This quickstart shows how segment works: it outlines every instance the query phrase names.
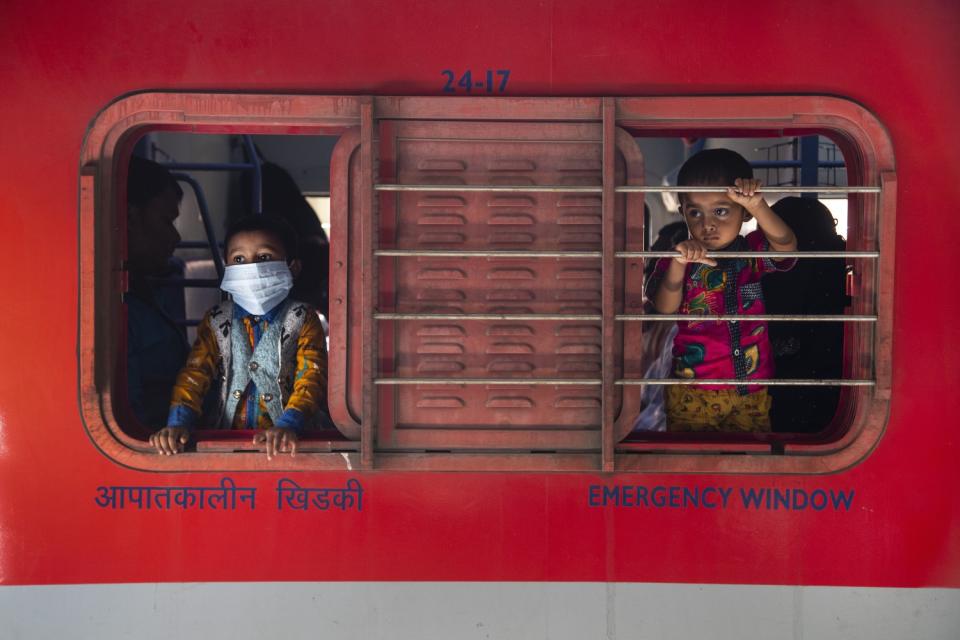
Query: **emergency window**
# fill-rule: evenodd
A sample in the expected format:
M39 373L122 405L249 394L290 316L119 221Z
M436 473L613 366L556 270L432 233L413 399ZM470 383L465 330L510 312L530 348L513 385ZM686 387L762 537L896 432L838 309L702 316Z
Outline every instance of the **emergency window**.
M339 137L330 159L329 415L346 444L324 443L344 455L312 454L295 463L305 469L342 467L415 469L824 471L852 464L867 454L881 433L888 394L892 237L895 190L892 150L880 124L861 108L841 99L773 98L466 99L271 97L285 107L264 124L255 105L266 96L233 96L208 103L201 97L153 95L130 98L191 106L180 114L193 130L268 133L335 129ZM661 255L650 246L674 187L651 183L646 164L661 161L658 146L701 140L716 146L747 143L767 146L768 159L755 158L759 176L771 187L790 171L798 174L780 192L836 197L847 205L846 247L815 259L842 261L844 308L827 322L804 313L772 314L769 322L832 323L842 334L836 377L771 381L771 386L837 389L832 414L802 433L794 427L763 437L665 435L634 430L645 390L667 382L648 378L653 328L677 318L652 319L644 310L643 266ZM235 445L212 446L179 464L205 466L247 464L218 457ZM817 146L816 164L777 155L789 147ZM151 466L149 455L140 455L135 464ZM323 108L338 113L324 122ZM105 429L116 434L108 415Z
M863 260L876 260L878 252L847 252L849 196L846 165L839 146L826 137L811 135L786 138L637 138L638 144L653 166L647 170L652 182L664 184L663 192L648 194L645 203L645 290L643 368L647 384L641 397L642 410L625 442L632 443L648 440L737 439L735 431L666 434L666 418L662 394L667 382L653 381L650 377L681 378L672 355L672 339L680 312L665 316L654 312L651 301L657 284L653 272L658 257L667 256L674 245L690 236L682 215L677 190L665 190L676 184L680 161L706 149L729 149L749 160L754 177L762 181L764 199L795 234L798 244L790 271L766 274L761 281L766 320L760 330L770 338L762 356L775 364L775 373L765 386L773 402L770 414L772 433L739 438L745 442L761 440L778 447L787 442L822 442L837 438L850 423L839 403L845 388L867 385L869 381L844 379L844 324L876 322L876 316L850 314L855 279ZM741 237L757 230L757 221L752 219L742 224ZM855 329L846 335L849 341L855 335Z

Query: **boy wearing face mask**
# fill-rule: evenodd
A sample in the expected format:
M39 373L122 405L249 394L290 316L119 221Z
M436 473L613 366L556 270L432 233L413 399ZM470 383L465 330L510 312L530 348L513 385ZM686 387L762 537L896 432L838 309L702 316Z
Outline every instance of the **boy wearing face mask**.
M326 356L324 331L314 308L287 297L299 268L294 231L280 219L261 214L240 219L228 231L225 242L226 269L220 288L232 295L232 300L220 303L208 311L199 326L197 338L173 390L167 425L149 438L159 454L172 455L182 451L202 413L203 401L216 375L222 383L216 416L206 416L205 423L221 428L256 429L254 444L264 444L268 459L281 452L297 453L298 432L311 423L326 394Z

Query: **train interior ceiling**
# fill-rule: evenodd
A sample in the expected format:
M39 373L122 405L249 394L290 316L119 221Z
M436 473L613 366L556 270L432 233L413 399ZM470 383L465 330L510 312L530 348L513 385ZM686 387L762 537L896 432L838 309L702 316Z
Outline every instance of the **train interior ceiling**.
M378 387L381 418L379 447L430 450L431 442L392 436L416 430L458 428L472 432L462 448L487 449L482 435L487 429L597 432L601 422L600 388L585 385L527 386L522 378L596 378L602 367L599 322L510 323L506 322L402 322L383 322L379 341L381 376L422 376L423 384ZM282 214L298 233L304 268L294 293L319 309L330 341L351 341L351 330L328 323L334 286L328 268L331 249L356 230L349 221L338 226L331 213L331 171L340 137L311 135L235 135L153 131L141 137L133 153L169 167L185 191L176 225L182 238L163 286L183 311L176 320L193 341L202 313L221 300L222 244L227 225L238 216L260 212ZM588 260L534 269L507 259L419 257L379 258L379 311L401 313L601 313L599 268ZM555 210L542 215L531 198L490 194L482 207L464 206L464 199L444 194L381 194L378 247L465 250L599 250L600 197L563 196L544 202ZM828 137L697 138L629 136L642 158L642 176L631 176L634 184L673 186L683 160L702 148L730 148L742 154L754 166L754 174L766 187L847 186L846 164L838 147ZM661 441L771 443L774 454L783 442L820 443L839 439L849 424L853 394L843 387L774 387L773 434L670 434L637 418L650 401L640 385L618 388L618 446ZM392 180L436 184L601 184L601 174L592 157L567 160L535 146L525 149L532 168L542 160L547 172L531 180L523 161L466 156L500 165L489 177L456 177L470 163L449 156L442 146L409 154L416 167ZM856 329L839 322L771 322L770 329L780 378L844 378L844 343ZM763 285L769 313L849 314L852 261L835 258L799 262L808 271ZM667 250L684 236L676 192L648 193L617 207L617 246L631 250ZM663 352L667 323L643 323L642 345L632 344L634 326L617 330L617 377L649 377L655 354ZM818 239L807 238L815 224L800 232L801 249L843 251L847 234L847 194L818 194L827 216ZM638 313L636 300L643 296L643 272L622 266L616 278L618 311ZM329 400L343 405L340 413L358 421L360 386L354 373L341 373L348 397ZM499 377L518 378L518 385L434 386L428 380L443 377ZM326 441L354 441L333 410L328 430L314 437ZM590 449L593 440L571 438L571 449ZM466 280L466 287L442 278L444 273ZM458 450L456 439L446 440L439 447ZM785 195L771 192L766 198L773 205ZM618 181L632 170L627 166L618 168ZM405 215L403 208L420 210L419 217ZM744 225L742 235L756 228L752 221ZM651 267L653 259L630 266ZM346 325L358 317L348 311ZM549 165L561 168L549 177ZM144 431L120 426L129 433Z

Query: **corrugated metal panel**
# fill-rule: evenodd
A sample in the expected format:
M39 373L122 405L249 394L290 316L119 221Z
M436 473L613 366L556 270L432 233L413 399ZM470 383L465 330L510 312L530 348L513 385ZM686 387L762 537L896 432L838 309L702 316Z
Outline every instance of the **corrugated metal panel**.
M408 385L380 389L378 448L598 448L602 391L599 385L548 386L524 384L528 378L566 378L598 380L602 370L601 322L570 319L546 321L412 320L380 321L379 376L409 378L517 378L517 385ZM600 186L603 178L600 124L436 122L398 121L380 123L379 181L403 184L565 186ZM454 250L601 251L601 194L464 192L460 193L402 192L379 194L379 247L413 250ZM441 257L379 257L379 311L401 313L601 314L601 259ZM642 198L617 197L615 217L617 247L638 248L642 237ZM621 135L616 164L617 183L639 184L643 164L631 137ZM640 300L640 277L630 279L631 292L624 292L624 263L616 261L616 308L623 311L625 295L635 302ZM618 327L616 377L623 377L623 361L636 362ZM348 290L359 300L360 262L350 261ZM359 245L355 207L351 206L351 246ZM360 406L359 384L350 385L349 401L354 410ZM359 371L359 350L353 341L348 358ZM359 175L353 167L350 182ZM358 328L348 332L359 339Z

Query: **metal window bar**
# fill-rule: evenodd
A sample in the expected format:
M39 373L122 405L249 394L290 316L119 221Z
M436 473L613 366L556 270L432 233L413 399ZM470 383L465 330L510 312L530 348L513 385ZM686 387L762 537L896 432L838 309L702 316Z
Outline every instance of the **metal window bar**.
M769 184L795 184L799 182L803 185L818 183L811 180L815 171L818 178L821 172L826 174L828 184L836 185L836 171L846 169L846 162L837 159L838 149L834 143L820 141L818 136L805 136L817 142L815 150L811 141L804 145L797 139L787 143L780 143L757 149L757 151L766 152L767 160L749 162L754 169L767 172L765 182ZM780 170L790 170L792 175L788 182L782 182ZM781 149L789 149L791 158L780 158ZM808 181L798 180L798 174L805 172ZM775 179L771 180L770 175L775 171ZM803 153L800 158L797 157L802 148Z
M374 186L375 191L398 192L450 192L465 193L472 192L555 193L586 193L603 194L603 186L528 185L425 185L387 184L381 183ZM802 187L789 186L777 187L761 187L756 193L800 194L811 193L831 194L868 193L879 194L882 188L873 186L855 186L835 187L811 185ZM715 193L732 187L702 186L621 186L615 187L614 193Z
M864 323L877 322L879 318L875 315L808 315L771 314L741 315L726 314L714 315L666 314L657 314L635 315L624 314L616 316L616 320L625 321L694 321L698 322L717 321L727 321L731 322L744 321L825 322L843 322Z
M707 251L705 256L715 258L754 258L759 257L782 258L814 259L851 258L877 259L881 256L879 251L786 251L782 252L770 251L744 252L727 252ZM621 258L669 258L677 255L676 251L641 251L639 252L617 252L616 257Z
M737 315L733 314L713 315L679 314L614 314L613 319L617 321L694 321L698 322L719 321L735 322L742 321L827 322L877 322L877 315L801 315L779 314ZM603 314L505 314L483 313L444 314L426 313L374 313L372 319L386 321L442 320L469 321L569 321L602 322Z
M750 379L746 380L730 379L667 379L642 378L638 379L619 379L616 384L626 386L647 384L659 386L686 385L704 385L708 384L717 385L721 384L728 385L791 386L836 386L845 387L876 386L876 380L838 379Z
M601 258L603 254L599 251L540 251L506 250L479 251L467 250L462 251L441 249L432 250L381 249L374 252L376 257L429 257L438 258L442 257L459 258L476 257L499 258L541 258L580 259ZM746 252L718 252L714 251L705 253L706 257L721 258L754 258L758 257L807 259L816 258L864 258L875 259L881 255L876 251L800 251L782 252L768 251ZM614 254L616 258L663 258L676 256L678 252L664 251L643 251L633 252L619 251Z
M750 161L751 168L758 169L800 168L802 164L802 160L768 160L764 161ZM827 169L844 168L846 165L844 161L834 160L819 160L817 164L819 168Z
M171 162L159 163L170 171L212 171L216 172L237 171L253 171L254 177L251 186L251 199L255 213L262 213L262 171L259 157L251 135L245 134L241 138L249 162L235 163L228 162L224 163L205 163Z
M620 386L635 386L647 384L656 386L729 385L791 386L858 387L876 386L876 380L852 379L752 379L746 380L730 379L631 378L614 380L613 384ZM425 385L457 386L461 385L534 386L601 386L604 379L588 378L456 378L378 378L374 378L374 384L381 386Z

